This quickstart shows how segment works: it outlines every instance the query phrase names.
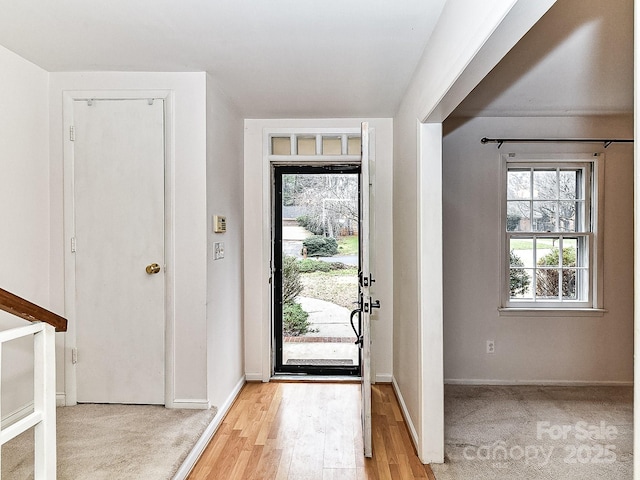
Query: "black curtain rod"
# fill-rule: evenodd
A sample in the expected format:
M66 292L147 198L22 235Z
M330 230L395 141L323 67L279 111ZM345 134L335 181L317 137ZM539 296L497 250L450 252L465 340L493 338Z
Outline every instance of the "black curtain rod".
M529 139L514 138L504 139L494 139L485 137L481 139L481 144L493 143L497 143L499 149L503 143L602 143L605 149L613 143L633 143L634 139L561 139L563 138L554 139L550 138L546 139L537 138Z

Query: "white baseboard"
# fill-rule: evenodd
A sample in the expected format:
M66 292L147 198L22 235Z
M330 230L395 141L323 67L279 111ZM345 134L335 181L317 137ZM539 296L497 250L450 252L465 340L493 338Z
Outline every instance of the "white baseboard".
M58 392L56 395L56 405L57 407L61 407L66 406L66 394L63 392Z
M247 382L262 382L263 378L262 373L245 373L245 378Z
M405 402L396 379L392 376L392 385L397 398L406 423L416 451L419 451L419 438L415 426L411 417L409 413Z
M31 414L34 410L34 402L29 402L6 415L1 421L1 429L4 429L18 421L19 421Z
M176 409L209 409L211 406L209 401L205 399L174 399L169 408Z
M390 374L377 374L375 378L376 383L380 383L387 384L392 383L394 377Z
M223 404L218 410L215 416L203 433L174 476L172 480L185 480L202 454L216 432L246 382L246 378L241 378Z
M443 383L451 385L463 385L480 386L484 385L491 386L565 386L571 387L582 386L634 386L634 381L582 381L560 380L506 380L484 379L445 379Z

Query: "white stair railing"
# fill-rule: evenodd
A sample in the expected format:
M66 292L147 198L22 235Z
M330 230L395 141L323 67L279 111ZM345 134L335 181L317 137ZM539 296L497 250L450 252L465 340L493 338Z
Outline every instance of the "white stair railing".
M2 445L31 428L35 428L35 455L34 480L56 480L56 401L55 368L55 330L53 326L43 322L37 322L27 325L0 332L0 373L1 371L2 347L7 342L32 335L34 343L34 411L20 420L3 429L0 422L0 454ZM2 397L0 390L0 403Z

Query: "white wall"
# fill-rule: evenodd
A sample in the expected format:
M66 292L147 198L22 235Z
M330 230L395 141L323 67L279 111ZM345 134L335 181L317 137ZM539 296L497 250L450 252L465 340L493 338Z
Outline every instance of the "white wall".
M635 355L634 362L634 412L640 412L640 254L640 215L640 149L634 148L634 254L634 351ZM640 109L640 0L634 0L634 133L634 138L640 138L640 125L638 113ZM636 414L634 418L633 431L633 452L634 456L633 465L636 479L640 471L640 415Z
M234 106L219 89L212 77L208 74L207 79L207 243L208 247L207 262L207 326L208 386L209 398L213 405L220 407L227 401L237 387L244 382L244 365L242 307L243 211L243 161L242 157L243 131L243 121ZM213 233L213 215L222 215L226 217L227 233ZM213 261L213 242L224 242L225 258Z
M0 287L49 309L49 180L48 73L0 46L0 142ZM8 343L2 358L2 419L33 400L33 348L31 339ZM0 330L26 325L26 321L0 311ZM55 313L62 313L62 309L57 308Z
M553 118L534 117L530 118L495 118L451 119L445 123L444 155L443 166L444 310L445 382L498 383L529 382L587 383L632 382L633 371L633 145L614 144L605 149L602 145L584 144L504 144L499 151L495 145L482 145L478 139L485 137L633 138L633 119L629 117ZM608 312L602 317L512 317L499 315L501 218L500 209L502 182L500 153L605 153L604 232L604 307ZM496 353L490 356L485 353L487 339L495 339Z
M207 332L206 309L207 256L206 139L206 75L202 73L154 73L89 72L85 73L51 73L50 79L51 212L51 302L59 312L64 308L64 255L65 251L63 225L63 117L62 100L64 91L97 90L171 90L173 94L174 117L173 128L173 152L168 152L173 161L174 204L172 208L175 228L173 241L174 275L173 305L175 320L175 335L173 375L174 401L183 405L206 406L208 401L207 380ZM58 378L63 377L65 363L58 362Z
M393 295L393 233L389 221L392 214L392 119L319 119L315 120L245 120L244 183L245 227L244 231L245 369L249 380L268 380L271 374L269 367L270 351L270 289L269 282L270 238L269 230L270 214L270 189L269 166L264 164L263 128L360 128L361 121L369 121L371 129L375 129L376 182L374 214L376 229L372 236L376 258L372 269L376 278L375 293L382 306L372 323L372 369L378 381L387 381L391 380L392 364Z
M435 217L427 209L439 207L427 204L419 205L418 201L431 191L439 191L442 187L439 175L429 175L429 165L441 162L437 155L439 141L433 131L421 129L418 122L441 123L555 1L529 2L522 0L494 0L490 2L478 2L471 0L456 0L447 2L394 119L393 219L394 239L394 319L393 372L395 384L418 447L418 454L423 462L442 462L444 458L442 388L433 388L443 376L442 341L435 332L442 330L442 300L433 295L422 295L426 288L435 291L442 289L442 276L440 271L421 272L417 259L423 265L438 265L439 249L429 249L428 238L440 236L442 225L427 223ZM425 161L418 150L422 138L421 150L427 156ZM423 235L424 229L432 229L429 236ZM418 162L425 162L420 170Z

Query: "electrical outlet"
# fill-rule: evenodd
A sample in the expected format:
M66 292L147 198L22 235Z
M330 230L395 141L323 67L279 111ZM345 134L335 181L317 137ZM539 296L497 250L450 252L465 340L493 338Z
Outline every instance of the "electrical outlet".
M494 354L495 352L495 344L494 340L487 340L486 343L486 353L489 354Z

